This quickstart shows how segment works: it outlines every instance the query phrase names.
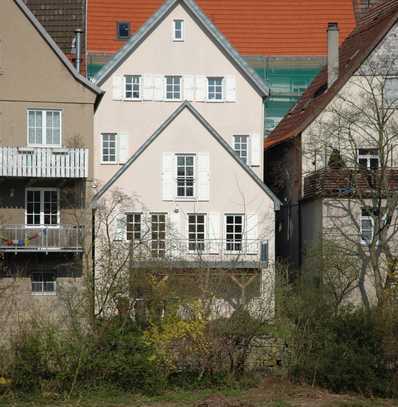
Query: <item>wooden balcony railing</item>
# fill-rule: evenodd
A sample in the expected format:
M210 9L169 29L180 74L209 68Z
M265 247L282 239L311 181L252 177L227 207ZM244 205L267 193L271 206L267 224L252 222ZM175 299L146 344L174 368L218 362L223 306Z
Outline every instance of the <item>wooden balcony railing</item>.
M7 177L32 177L55 178L86 178L88 175L88 166L89 154L88 149L80 148L62 148L40 147L0 147L0 176Z
M354 197L360 193L362 197L371 196L377 190L382 191L398 191L398 169L394 168L370 170L355 168L325 168L307 175L304 179L303 199L318 197L339 197L343 198Z
M59 225L55 227L43 226L34 226L19 224L17 225L0 225L0 251L7 252L42 252L46 253L51 252L83 252L84 227L76 225Z

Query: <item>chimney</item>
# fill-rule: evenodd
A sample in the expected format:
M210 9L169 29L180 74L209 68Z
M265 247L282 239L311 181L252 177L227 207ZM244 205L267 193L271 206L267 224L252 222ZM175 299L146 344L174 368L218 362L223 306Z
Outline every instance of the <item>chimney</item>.
M75 40L76 58L76 70L80 73L81 54L81 34L84 32L80 29L76 29L75 32Z
M334 82L335 82L339 75L339 32L338 23L334 22L329 22L327 31L328 35L328 88L330 88Z

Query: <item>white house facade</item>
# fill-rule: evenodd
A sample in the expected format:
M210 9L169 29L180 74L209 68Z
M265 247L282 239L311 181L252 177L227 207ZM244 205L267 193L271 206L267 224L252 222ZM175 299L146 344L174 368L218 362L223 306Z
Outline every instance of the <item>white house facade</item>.
M190 0L169 0L160 9L109 63L98 73L96 83L106 92L95 116L95 178L98 185L93 205L98 205L117 190L134 198L134 208L118 215L115 227L117 240L144 240L144 236L150 236L146 243L150 256L157 258L172 258L186 262L194 268L198 259L211 263L213 267L238 267L243 269L270 270L274 262L274 244L275 212L281 203L262 181L263 172L264 99L268 91L262 82L194 3Z

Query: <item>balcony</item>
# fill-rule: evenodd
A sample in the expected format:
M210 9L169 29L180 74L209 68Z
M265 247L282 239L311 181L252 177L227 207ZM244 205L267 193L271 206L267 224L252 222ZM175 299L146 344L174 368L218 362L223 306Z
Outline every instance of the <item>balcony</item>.
M41 147L0 147L0 176L5 177L32 177L55 178L86 178L88 175L88 161L89 157L88 149L80 148L63 148Z
M398 190L398 169L394 168L371 170L356 168L325 168L307 175L304 180L303 199L316 198L352 198L359 195L362 197L372 196L373 191L378 190L384 191Z
M13 253L25 252L29 253L70 252L78 253L83 251L84 227L75 225L60 225L56 227L50 227L42 226L34 227L20 224L18 225L0 225L0 252L15 252Z
M223 240L206 240L199 242L191 242L186 239L176 239L167 241L127 242L126 243L131 246L131 251L134 259L137 265L143 262L157 262L164 263L174 267L205 267L220 268L224 267L235 268L264 268L268 266L269 262L269 245L267 240L244 240L240 242L234 242Z

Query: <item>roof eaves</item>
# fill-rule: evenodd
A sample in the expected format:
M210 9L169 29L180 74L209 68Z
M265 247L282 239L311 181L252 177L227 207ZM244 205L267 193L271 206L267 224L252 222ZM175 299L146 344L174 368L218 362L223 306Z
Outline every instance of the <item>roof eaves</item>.
M227 151L231 156L241 167L273 201L275 206L275 210L279 210L282 204L275 194L261 180L254 172L254 171L242 162L237 156L231 147L200 113L194 108L190 102L185 101L170 115L152 135L129 159L105 184L95 195L92 200L92 207L96 209L98 201L109 189L128 169L156 139L175 119L186 107L194 116L215 138Z
M81 75L77 72L75 68L58 46L52 38L47 32L31 11L25 4L22 0L14 0L15 3L29 20L43 38L53 50L57 56L70 72L74 77L77 80L87 87L92 91L97 94L97 97L99 97L105 92L98 87L86 78Z
M100 87L104 82L117 68L123 60L131 54L143 41L146 37L160 22L179 2L186 6L194 15L204 28L233 61L239 69L246 77L251 84L263 98L269 95L269 90L262 80L250 66L246 62L203 12L197 4L192 0L167 0L158 10L121 49L114 56L97 74L93 79Z

